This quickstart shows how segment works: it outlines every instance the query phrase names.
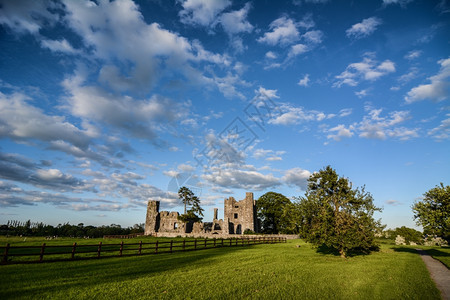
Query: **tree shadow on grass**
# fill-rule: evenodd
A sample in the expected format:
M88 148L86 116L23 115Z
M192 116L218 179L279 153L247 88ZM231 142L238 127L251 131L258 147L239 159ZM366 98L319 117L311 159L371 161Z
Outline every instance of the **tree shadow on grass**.
M373 247L368 250L361 249L359 248L353 249L347 252L347 258L351 257L368 255L372 252L374 252L379 251L379 247ZM324 255L326 255L341 256L341 255L338 249L324 245L317 247L317 253Z
M401 252L406 253L419 254L419 253L415 248L405 247L391 247L392 250L394 250L394 252Z

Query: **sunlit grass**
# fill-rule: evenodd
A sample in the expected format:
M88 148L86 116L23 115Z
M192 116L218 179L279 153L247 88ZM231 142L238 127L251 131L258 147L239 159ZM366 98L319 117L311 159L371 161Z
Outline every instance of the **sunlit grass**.
M0 266L0 299L9 299L52 298L56 299L93 298L110 299L114 298L165 299L238 299L242 298L267 299L439 299L439 293L431 279L420 257L412 248L382 245L381 250L370 255L352 257L347 259L328 254L320 254L301 240L291 240L287 243L246 247L221 248L199 251L136 257L26 265L12 265Z

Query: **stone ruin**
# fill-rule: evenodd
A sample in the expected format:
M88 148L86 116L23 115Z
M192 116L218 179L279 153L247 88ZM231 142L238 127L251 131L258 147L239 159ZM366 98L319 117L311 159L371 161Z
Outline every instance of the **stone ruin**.
M237 201L232 197L225 199L224 204L224 219L218 219L218 209L214 207L214 216L212 222L184 223L178 220L179 212L159 211L160 202L151 200L148 203L145 227L145 235L156 235L160 236L177 234L182 235L188 234L213 235L243 234L247 229L257 233L259 228L258 224L256 210L256 202L252 193L247 191L245 199Z

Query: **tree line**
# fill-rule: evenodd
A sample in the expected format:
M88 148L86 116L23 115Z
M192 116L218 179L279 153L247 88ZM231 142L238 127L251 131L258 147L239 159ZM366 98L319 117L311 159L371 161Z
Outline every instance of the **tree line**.
M76 225L72 225L68 223L63 224L59 224L56 226L45 224L41 222L31 222L31 220L24 222L13 220L6 222L8 223L0 226L0 235L11 236L29 236L62 237L95 238L100 238L106 235L124 235L144 232L144 223L140 224L136 224L131 227L124 228L117 224L113 224L106 226L98 226L98 227L90 225L86 226L82 223Z

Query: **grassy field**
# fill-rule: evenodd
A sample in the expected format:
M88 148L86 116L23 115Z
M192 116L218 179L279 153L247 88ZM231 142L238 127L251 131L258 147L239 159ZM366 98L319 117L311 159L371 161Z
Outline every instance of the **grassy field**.
M329 254L321 254L300 240L291 240L287 243L246 247L222 248L191 252L95 260L25 265L12 265L0 266L0 299L40 299L44 298L85 299L89 298L108 299L128 298L151 299L294 299L439 299L439 293L432 281L420 257L413 248L388 245L382 245L381 250L373 254L345 259Z

